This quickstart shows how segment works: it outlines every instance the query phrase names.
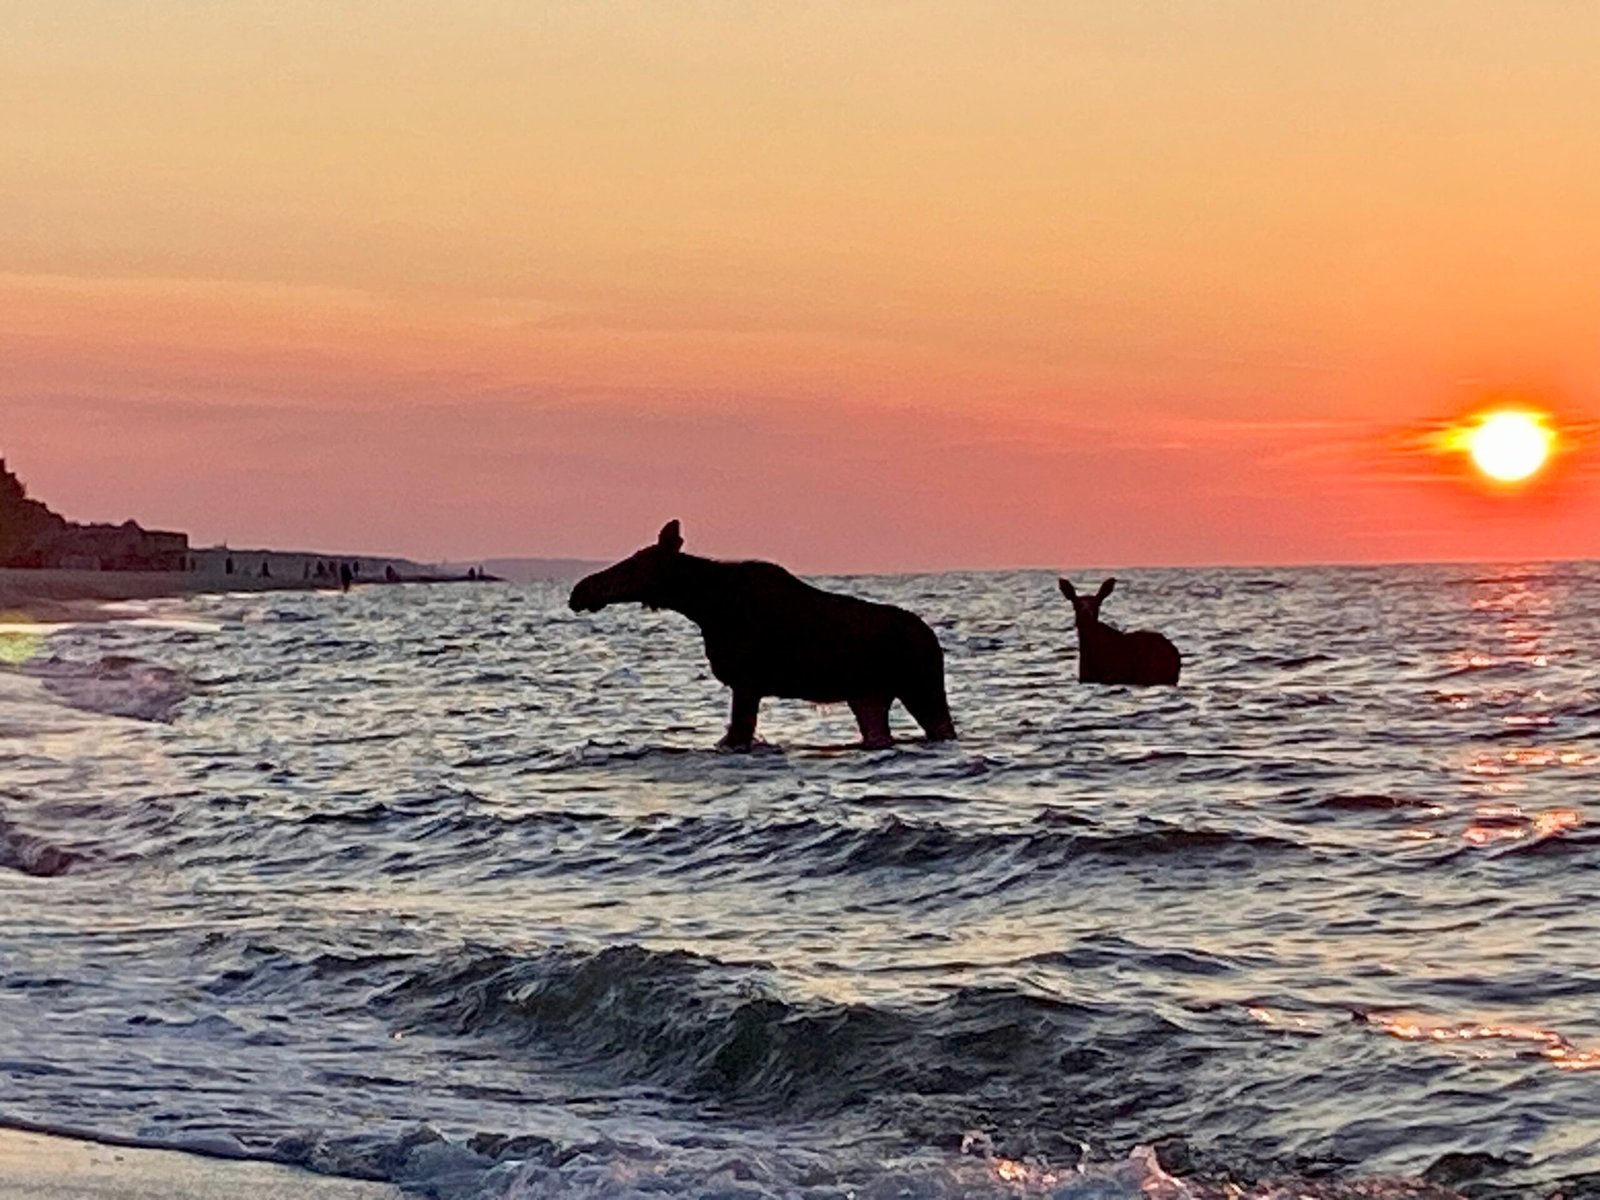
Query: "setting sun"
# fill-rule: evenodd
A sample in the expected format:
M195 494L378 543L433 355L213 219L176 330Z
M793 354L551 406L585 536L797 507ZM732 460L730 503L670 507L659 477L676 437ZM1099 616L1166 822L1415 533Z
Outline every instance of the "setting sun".
M1546 465L1556 444L1556 435L1544 413L1517 409L1504 409L1479 414L1448 432L1445 443L1449 448L1466 453L1481 474L1498 483L1519 483L1530 479Z
M1506 411L1489 414L1470 435L1469 446L1473 461L1484 474L1500 482L1516 482L1529 478L1543 466L1549 456L1553 435L1540 415L1526 412Z

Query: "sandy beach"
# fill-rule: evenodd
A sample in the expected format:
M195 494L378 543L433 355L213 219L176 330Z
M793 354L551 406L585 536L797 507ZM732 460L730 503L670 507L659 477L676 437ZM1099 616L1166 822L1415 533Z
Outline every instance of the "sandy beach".
M0 1200L235 1200L244 1196L256 1200L393 1200L401 1195L396 1188L383 1184L332 1178L276 1164L216 1159L174 1151L121 1147L28 1132L0 1130Z
M235 575L226 577L196 576L173 572L128 572L0 569L0 612L22 613L39 620L92 619L106 601L145 599L212 592L242 592L294 590L312 590L311 586L294 580ZM330 585L322 581L318 586L327 589Z

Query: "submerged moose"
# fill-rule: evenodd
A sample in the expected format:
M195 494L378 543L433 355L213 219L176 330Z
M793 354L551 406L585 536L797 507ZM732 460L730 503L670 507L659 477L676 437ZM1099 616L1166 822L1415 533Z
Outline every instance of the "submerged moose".
M724 562L685 554L678 520L662 528L656 543L577 583L568 602L575 611L597 611L612 603L635 602L679 612L700 626L713 675L733 691L731 716L722 746L742 750L753 744L761 699L771 696L850 705L867 747L891 745L888 712L898 698L932 739L943 740L957 736L945 695L942 649L930 626L905 609L826 591L807 584L775 564L760 561Z
M1079 640L1079 681L1092 683L1150 685L1177 684L1180 670L1180 655L1173 643L1162 634L1146 630L1123 632L1101 621L1099 613L1102 604L1117 584L1114 578L1105 579L1094 596L1079 595L1069 580L1058 580L1063 595L1072 603Z
M930 626L903 608L818 589L771 562L721 561L685 554L678 520L663 526L655 543L576 583L568 602L574 611L597 612L615 603L635 603L681 613L700 626L713 675L733 691L731 713L722 747L746 750L753 745L762 698L779 697L850 705L866 747L890 746L889 710L897 698L933 741L957 737L945 692L942 647ZM1080 681L1100 683L1172 684L1177 682L1180 656L1169 640L1153 632L1123 633L1099 622L1099 607L1116 582L1108 578L1094 597L1079 597L1066 579L1059 586L1074 605L1080 644Z

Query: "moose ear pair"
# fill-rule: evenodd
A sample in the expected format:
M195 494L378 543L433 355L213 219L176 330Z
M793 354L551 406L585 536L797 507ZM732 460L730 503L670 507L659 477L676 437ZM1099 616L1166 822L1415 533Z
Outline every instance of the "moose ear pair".
M1098 599L1103 600L1111 594L1115 586L1116 581L1114 577L1103 581L1097 593ZM1074 587L1070 581L1063 578L1058 581L1060 589L1065 597L1071 600L1075 599L1077 594Z

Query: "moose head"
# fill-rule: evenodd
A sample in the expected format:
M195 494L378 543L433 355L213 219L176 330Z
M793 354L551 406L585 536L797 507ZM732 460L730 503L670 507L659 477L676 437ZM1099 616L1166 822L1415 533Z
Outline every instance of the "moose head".
M1073 605L1076 625L1080 628L1093 627L1100 622L1099 612L1102 604L1112 592L1116 583L1115 578L1108 578L1104 580L1095 594L1091 596L1078 594L1070 581L1064 578L1058 581L1061 592Z
M663 526L655 543L645 547L613 565L580 580L570 593L569 604L574 611L598 612L610 604L636 602L659 608L669 571L684 545L679 523L676 519Z

